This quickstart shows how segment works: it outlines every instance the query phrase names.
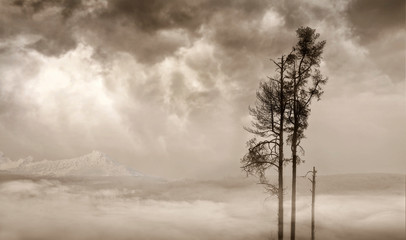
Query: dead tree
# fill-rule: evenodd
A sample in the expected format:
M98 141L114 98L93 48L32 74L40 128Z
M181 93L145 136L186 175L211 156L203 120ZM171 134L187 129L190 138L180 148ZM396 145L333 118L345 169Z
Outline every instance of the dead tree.
M308 171L304 177L308 177L306 176L310 173L312 173L312 179L308 178L308 179L312 184L312 189L310 190L312 194L312 198L311 215L311 240L315 240L315 200L316 182L316 176L317 170L316 172L315 168L314 166L312 171Z
M311 226L311 239L314 240L315 240L315 200L316 176L317 170L316 172L315 167L313 167L313 173L311 183L312 181L312 209Z
M268 193L278 196L278 239L283 239L283 169L285 162L283 149L284 145L284 136L287 113L287 101L289 97L285 94L288 92L288 86L286 83L286 72L291 56L283 56L277 61L272 60L276 67L277 76L268 78L268 82L261 82L256 95L257 99L255 107L249 107L250 116L254 117L250 128L245 128L248 132L252 133L261 138L260 140L253 138L247 142L248 152L241 160L242 168L247 174L256 175L259 179L259 183L263 184ZM267 177L267 170L272 168L277 170L278 174L278 185L270 183Z

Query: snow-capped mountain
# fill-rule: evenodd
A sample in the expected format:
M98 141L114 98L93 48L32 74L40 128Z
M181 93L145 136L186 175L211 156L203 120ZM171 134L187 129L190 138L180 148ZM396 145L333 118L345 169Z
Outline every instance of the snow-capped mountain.
M94 150L92 153L77 158L57 160L51 160L33 161L32 158L25 159L21 159L17 161L4 160L0 162L0 169L5 170L9 172L21 174L47 175L54 176L142 176L144 175L131 169L111 159L105 154Z

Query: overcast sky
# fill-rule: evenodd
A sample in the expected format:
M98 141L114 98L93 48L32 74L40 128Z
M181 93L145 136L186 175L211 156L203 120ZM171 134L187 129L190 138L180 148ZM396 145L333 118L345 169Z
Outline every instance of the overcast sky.
M322 100L313 104L304 146L306 163L299 167L299 172L307 172L314 164L322 174L365 172L392 172L403 173L406 168L405 33L405 0L304 1L218 0L147 0L143 1L123 0L82 0L2 0L0 7L0 151L13 160L32 155L36 159L55 159L75 157L97 150L107 153L110 157L144 173L166 177L191 177L208 178L241 174L240 159L246 151L245 143L251 136L242 129L249 124L248 106L255 104L255 92L260 81L273 74L275 69L269 60L290 51L296 40L295 30L301 26L309 26L316 29L327 42L321 67L323 74L329 77Z

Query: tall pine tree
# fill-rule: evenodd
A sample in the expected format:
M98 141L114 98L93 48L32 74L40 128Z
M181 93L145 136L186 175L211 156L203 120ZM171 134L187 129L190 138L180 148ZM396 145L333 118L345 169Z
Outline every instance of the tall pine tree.
M304 132L308 126L308 118L310 114L310 104L313 99L319 100L323 92L322 87L327 81L327 78L323 77L320 71L320 64L323 51L326 41L318 41L319 35L314 29L307 27L300 27L297 31L298 41L291 55L292 60L288 74L290 79L291 86L289 94L290 98L289 103L289 113L287 118L289 135L288 140L291 146L292 158L292 185L291 218L291 240L295 240L296 210L296 184L297 166L301 160L298 154L298 149L303 150L300 145L302 139L305 137Z

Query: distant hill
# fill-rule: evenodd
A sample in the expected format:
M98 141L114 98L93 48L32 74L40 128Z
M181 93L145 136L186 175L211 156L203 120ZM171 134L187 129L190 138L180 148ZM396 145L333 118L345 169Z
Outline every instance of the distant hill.
M40 175L51 176L142 176L144 175L113 160L103 153L98 151L94 151L89 154L75 158L58 160L51 160L33 161L32 158L22 159L15 161L3 158L0 162L0 170L2 170L10 173L21 174Z
M336 193L343 194L351 194L355 192L371 192L369 193L377 192L396 193L405 194L405 175L399 174L375 173L371 173L367 174L365 173L363 174L353 174L331 175L320 175L317 181L319 192L323 194L332 194Z
M316 182L316 194L341 195L358 194L360 193L371 194L384 192L388 194L405 194L406 175L385 173L360 173L356 174L348 174L326 175L317 175ZM307 178L299 177L297 179L297 190L299 195L311 195L310 189L311 187L311 183ZM286 177L284 182L287 189L287 194L290 194L291 182L290 177Z

